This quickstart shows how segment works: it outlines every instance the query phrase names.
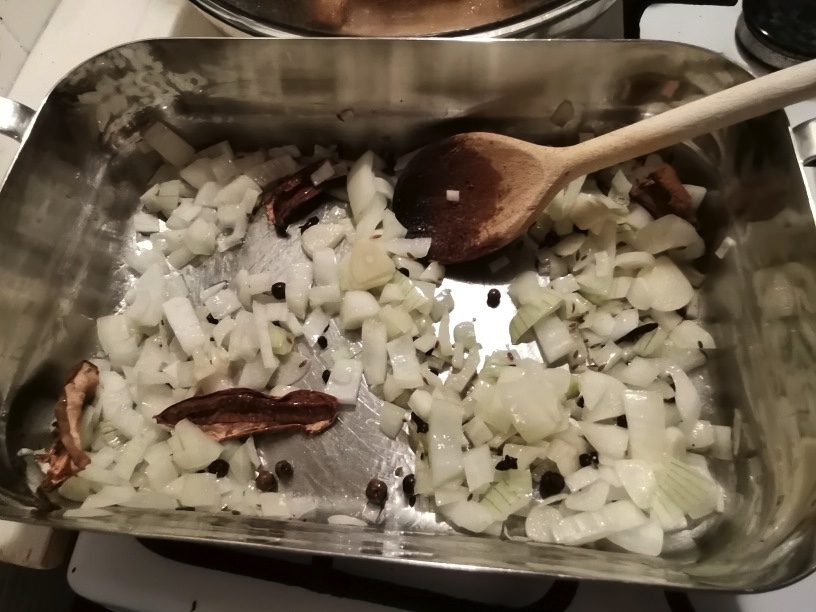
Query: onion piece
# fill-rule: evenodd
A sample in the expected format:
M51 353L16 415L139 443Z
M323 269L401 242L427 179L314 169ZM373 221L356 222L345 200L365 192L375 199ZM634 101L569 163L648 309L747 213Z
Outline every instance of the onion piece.
M663 504L673 504L692 519L699 519L715 511L719 494L716 483L680 461L672 459L665 464L658 474L657 479L658 494Z
M656 489L657 483L652 465L648 462L640 460L622 460L615 462L614 469L628 495L637 506L645 510L651 506L652 498Z
M681 368L675 365L669 365L664 369L672 378L675 388L675 400L684 422L689 423L694 423L699 420L701 412L701 404L699 396L696 389L687 375Z
M388 282L393 277L395 270L394 264L383 249L373 241L368 239L361 239L354 244L348 262L348 283L350 289L366 290L382 286Z
M542 357L547 363L552 363L566 356L575 349L575 341L564 322L554 316L549 316L532 325Z
M301 263L295 263L289 266L286 283L286 302L291 312L299 319L304 319L306 315L306 311L308 303L308 291L312 284L313 266L311 262L303 262Z
M412 337L407 334L399 337L387 343L386 347L389 359L396 383L399 388L410 389L420 387L424 384Z
M685 276L668 257L660 256L653 267L642 270L634 281L627 297L632 306L640 310L647 310L651 308L660 311L670 311L677 310L687 305L691 300L694 294L694 290Z
M510 333L511 343L518 344L532 327L537 323L554 312L562 304L562 300L556 293L544 291L538 293L537 302L521 306L510 322Z
M170 164L178 168L184 168L193 158L195 154L194 148L185 141L163 123L157 122L147 129L143 135L144 141L148 143L158 154Z
M211 438L189 420L183 419L177 423L173 429L173 434L168 441L168 445L171 451L173 462L181 469L191 471L203 469L220 456L222 449L219 443Z
M375 297L366 291L348 291L343 296L340 311L340 327L345 330L360 329L365 321L374 317L379 313L380 307Z
M664 537L664 533L659 524L653 521L649 521L643 525L608 536L609 541L625 550L639 554L649 556L659 556L663 548Z
M313 256L314 272L314 284L318 286L339 285L339 278L338 269L335 252L331 248L325 247L319 247L314 250Z
M445 400L438 398L433 401L429 422L428 443L428 453L433 485L435 489L451 482L460 482L464 475L463 460L463 453L460 445L461 429L464 411L461 406Z
M328 382L325 389L325 392L336 397L341 404L356 404L363 371L362 362L352 359L340 359L335 362Z
M534 541L544 543L550 543L554 542L553 527L559 524L564 517L559 511L545 504L541 503L534 506L528 515L525 521L525 534Z
M313 258L315 253L318 249L325 248L333 249L343 240L345 233L344 227L340 224L328 223L320 223L306 229L301 234L301 246L308 257Z
M610 490L610 483L599 480L579 491L571 494L564 500L564 506L570 510L579 511L596 511L601 509L608 499Z
M371 318L362 323L362 332L361 336L362 344L362 363L366 381L369 387L385 383L388 362L386 325Z
M669 214L656 219L636 232L634 242L635 248L652 254L656 254L671 250L674 256L684 260L693 260L703 255L705 249L704 242L692 225L674 214Z
M404 409L389 402L384 402L380 409L379 416L379 425L380 431L392 440L396 438L403 426L406 413Z
M621 382L609 375L591 371L587 371L579 374L579 387L585 406L582 418L584 422L593 422L616 417L624 414L624 395L626 388Z
M490 450L488 446L481 446L469 450L464 453L462 461L468 488L471 492L477 491L493 482L495 478L495 468L493 459Z
M486 508L475 501L460 501L440 508L441 514L449 521L458 527L472 533L482 533L489 529L496 521L493 514Z
M389 252L397 255L419 259L426 257L430 249L431 243L431 238L416 238L412 239L404 238L399 238L385 241L382 246Z
M189 356L195 351L202 348L207 343L207 338L204 334L189 298L177 297L166 301L162 307L167 321L180 343L182 348Z
M205 306L210 314L216 319L221 320L233 313L241 308L241 303L233 290L229 289L223 289L204 301Z
M597 451L600 455L606 459L622 459L626 453L627 448L629 444L629 435L626 429L612 425L605 425L588 422L583 422L579 424L581 432L586 436L587 440Z
M502 404L511 415L513 424L516 430L527 443L535 443L565 428L567 424L567 415L560 404L559 397L551 385L540 377L533 375L525 375L520 378L511 382L500 382L497 388Z
M352 212L355 219L360 220L369 206L376 193L376 189L374 181L375 177L373 169L374 159L374 152L368 151L359 158L353 165L349 171L347 179L347 189Z
M97 319L97 333L100 345L114 366L132 365L136 362L139 352L137 337L133 332L125 315L110 315Z
M630 446L630 456L634 459L642 459L648 461L658 461L662 460L664 450L663 446L665 421L665 411L662 399L659 395L646 391L635 391L629 390L624 393L624 404L628 427Z
M712 349L717 347L711 335L696 323L692 321L685 320L680 322L671 330L668 341L681 348L689 348Z
M586 544L609 536L616 533L641 526L649 520L631 501L617 501L608 504L595 512L583 512L566 517L552 527L554 541L561 544L576 545Z

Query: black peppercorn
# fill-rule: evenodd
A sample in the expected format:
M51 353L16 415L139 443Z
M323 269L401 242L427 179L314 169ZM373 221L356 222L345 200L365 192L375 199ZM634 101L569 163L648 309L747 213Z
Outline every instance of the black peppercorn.
M218 323L218 319L215 318L212 314L208 314L206 318L206 319L209 323L214 324L214 325Z
M326 349L328 345L328 340L322 335L318 337L317 342L318 346L322 349Z
M565 485L565 481L563 476L557 472L549 471L542 475L539 485L539 491L542 498L544 498L561 493Z
M402 267L397 270L406 277L410 277L410 272L407 268L403 267Z
M275 473L279 479L284 480L288 480L292 478L294 472L293 467L290 462L285 460L281 460L276 463L275 468Z
M495 468L498 471L506 471L512 469L518 469L518 462L517 458L507 455L505 455L503 459L498 462Z
M402 486L403 491L407 498L414 497L415 491L416 478L414 474L409 474L403 479Z
M592 465L598 466L599 462L599 455L597 451L590 451L590 453L589 453Z
M255 480L256 486L261 492L277 492L278 488L278 481L274 474L265 470L261 470L258 474Z
M271 291L272 295L275 299L284 300L286 296L286 284L283 282L277 282L272 285Z
M331 374L331 370L325 369L322 373L322 379L324 383L328 383Z
M495 308L499 306L501 299L501 293L495 288L488 291L487 298L487 305L491 308Z
M583 467L590 467L593 463L591 455L588 453L584 453L578 456L579 464Z
M628 423L627 418L625 415L621 415L616 418L616 425L619 427L624 428L628 428Z
M366 488L366 496L369 502L381 506L383 506L387 498L387 485L382 481L375 478L369 482Z
M217 478L222 478L227 475L229 470L229 466L228 462L222 459L215 459L206 469L206 471L212 474L216 475Z

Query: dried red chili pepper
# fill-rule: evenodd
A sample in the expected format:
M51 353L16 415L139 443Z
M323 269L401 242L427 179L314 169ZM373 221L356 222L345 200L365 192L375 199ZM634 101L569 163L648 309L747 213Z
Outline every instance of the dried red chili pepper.
M674 214L684 219L693 225L696 223L696 214L692 204L691 197L672 166L663 163L644 179L639 179L635 181L630 191L630 198L641 205L656 218L670 214Z
M49 463L49 470L41 486L44 491L52 490L83 469L90 463L90 459L82 448L79 433L79 423L84 405L93 399L99 384L99 372L95 364L84 361L75 367L63 389L55 408L58 436L46 453L38 457L39 461Z
M274 224L277 229L284 230L295 220L313 211L319 203L319 198L326 189L337 183L331 180L323 182L319 185L314 185L310 176L323 165L326 160L320 160L286 177L261 193L261 202L265 209L269 222Z
M219 391L206 395L196 396L172 405L155 417L159 424L173 426L183 419L188 419L217 441L247 436L260 433L296 433L319 434L333 425L337 418L339 407L337 399L333 396L318 391L296 390L278 398L250 389L239 388Z

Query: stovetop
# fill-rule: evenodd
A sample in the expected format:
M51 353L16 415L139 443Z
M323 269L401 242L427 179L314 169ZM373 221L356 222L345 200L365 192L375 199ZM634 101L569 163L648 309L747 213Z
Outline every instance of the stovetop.
M540 577L447 570L386 562L293 555L249 553L241 550L165 541L142 541L132 537L84 533L79 538L69 568L69 582L76 592L117 612L220 612L231 609L243 612L267 611L272 606L287 610L326 610L330 612L424 612L465 607L471 612L584 612L638 610L653 612L767 612L772 609L805 610L816 589L816 575L780 591L754 595L672 591L654 587L583 581L548 580Z

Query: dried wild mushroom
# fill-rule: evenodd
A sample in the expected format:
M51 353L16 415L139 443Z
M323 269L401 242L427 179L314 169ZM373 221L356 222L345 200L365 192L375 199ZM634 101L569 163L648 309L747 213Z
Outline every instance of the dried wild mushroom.
M326 160L320 160L286 177L264 191L260 196L260 200L265 209L268 220L279 230L283 231L295 220L304 216L314 210L319 202L318 197L322 195L326 189L332 186L333 181L329 180L317 185L312 182L311 175L324 164Z
M653 217L657 218L670 214L674 214L695 226L696 216L691 197L674 169L669 164L663 163L644 179L636 180L630 192L631 199L644 207Z
M39 461L49 463L49 470L41 486L44 491L52 490L83 469L90 463L90 459L82 448L79 432L79 424L83 408L95 395L99 382L99 371L95 365L87 361L83 361L73 371L63 389L55 408L58 436L45 455L39 457Z
M294 433L319 434L333 425L337 418L339 407L336 397L321 392L302 390L293 391L279 398L274 397L250 389L238 388L219 391L206 395L196 396L172 405L155 417L159 424L172 427L184 419L188 419L215 440L220 441L263 433Z

